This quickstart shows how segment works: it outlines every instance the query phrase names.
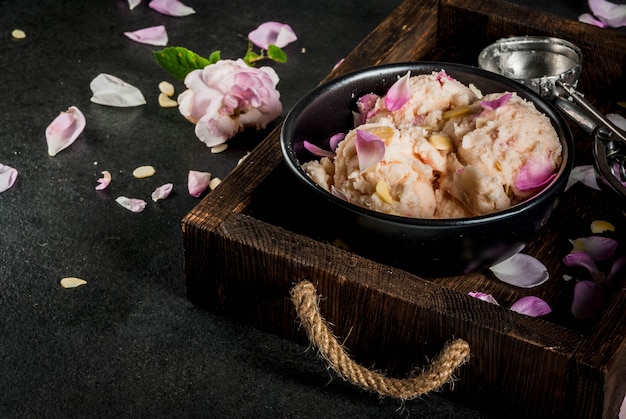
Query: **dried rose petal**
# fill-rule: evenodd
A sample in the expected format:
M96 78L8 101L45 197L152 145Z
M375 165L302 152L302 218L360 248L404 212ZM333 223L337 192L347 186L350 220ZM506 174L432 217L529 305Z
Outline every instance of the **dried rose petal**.
M18 171L14 168L0 163L0 192L3 192L12 187L16 180L18 175Z
M68 110L59 114L46 129L45 133L46 137L49 155L54 156L59 152L72 144L82 132L86 125L86 121L82 112L76 106L70 106Z
M589 319L597 316L604 306L605 302L604 291L604 287L591 281L578 281L574 288L574 295L571 308L571 311L574 317L581 319Z
M603 283L605 279L604 273L599 270L595 262L591 256L587 252L581 251L573 251L564 257L563 261L566 266L573 267L580 267L586 269L591 275L594 281L598 283Z
M185 5L177 0L153 0L149 3L149 7L158 12L167 15L177 17L187 16L195 13L194 9Z
M512 95L512 92L508 92L493 100L489 100L481 101L480 104L484 109L493 111L494 110L506 104L510 99Z
M397 80L391 87L388 91L385 97L385 107L390 111L395 111L401 108L410 100L411 96L410 75L410 70L405 75Z
M271 44L281 48L297 40L297 36L291 27L287 24L276 22L264 22L248 34L248 39L259 48L267 50Z
M128 38L137 42L152 45L159 46L163 46L167 45L168 41L168 37L165 26L161 25L149 27L131 32L123 32Z
M540 298L533 296L526 296L513 303L510 309L521 314L533 317L537 317L549 314L552 311L549 305L545 301Z
M97 181L99 185L94 188L99 191L102 190L106 189L109 185L111 181L112 177L109 171L102 171L102 173L103 177L98 179Z
M552 167L550 160L545 156L538 157L536 156L531 156L520 170L514 182L514 185L518 190L523 191L532 190L546 186L556 175Z
M622 4L617 4L604 0L589 0L588 3L589 7L596 18L603 22L608 26L613 28L617 28L622 26L626 26L626 5Z
M589 187L596 190L601 190L597 183L597 180L594 165L581 165L573 168L570 173L567 184L565 188L566 191L577 182L580 182Z
M591 236L577 239L584 247L584 251L595 261L605 261L610 259L614 256L619 244L616 240L608 237L600 236Z
M484 301L497 305L499 305L495 298L491 294L480 292L469 292L468 295L481 300Z
M545 283L549 278L549 274L546 267L537 259L529 255L521 253L517 253L510 258L489 268L499 280L512 285L524 288L531 288Z
M578 21L596 26L601 28L605 28L607 25L603 22L592 15L588 13L583 13L578 17Z
M188 174L188 191L191 196L195 197L199 197L207 188L209 186L211 175L209 172L202 172L198 171L190 170Z
M139 213L143 211L148 203L140 199L136 199L128 198L124 196L119 196L121 197L116 198L116 202L123 207L130 211L135 213Z
M140 90L117 77L109 74L101 73L91 81L90 86L93 93L91 101L98 104L116 107L132 107L146 104L146 100Z
M166 199L170 194L173 188L173 184L171 183L167 183L155 189L151 195L152 201L156 202L159 200Z
M386 148L384 142L376 135L364 130L360 130L356 129L356 139L355 143L359 166L361 173L362 173L379 163L384 157Z

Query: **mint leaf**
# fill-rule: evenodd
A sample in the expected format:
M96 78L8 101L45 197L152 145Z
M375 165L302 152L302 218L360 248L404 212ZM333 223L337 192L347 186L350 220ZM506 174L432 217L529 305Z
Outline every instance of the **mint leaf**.
M187 74L192 71L197 69L201 69L219 60L219 50L211 54L211 59L206 59L191 51L182 47L169 47L159 51L155 51L154 55L159 65L167 71L174 77L183 81ZM215 56L217 56L217 60L212 62L210 60L215 60Z
M277 62L284 63L287 61L287 56L285 52L279 47L275 45L269 45L267 52L268 56L268 57Z

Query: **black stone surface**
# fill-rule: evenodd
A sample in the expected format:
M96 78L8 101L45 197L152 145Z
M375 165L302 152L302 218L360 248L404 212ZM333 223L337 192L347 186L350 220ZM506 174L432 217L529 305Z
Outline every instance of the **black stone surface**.
M184 297L181 219L199 201L186 193L187 170L208 171L221 178L279 122L262 132L249 131L233 139L227 152L214 154L194 136L193 126L175 110L158 107L158 82L173 81L179 94L184 86L161 69L152 57L153 46L135 43L122 33L164 23L172 46L184 46L204 56L219 48L223 58L238 58L245 52L247 33L266 20L290 23L300 39L286 48L288 63L273 65L281 79L279 86L286 112L401 1L320 0L297 3L287 0L255 1L186 0L198 13L187 17L171 17L159 14L143 3L131 12L126 1L48 0L0 1L0 92L0 162L19 169L17 183L0 197L0 417L186 417L391 417L474 418L487 416L436 394L403 404L360 391L327 371L315 351L199 309ZM112 108L91 103L90 81L100 73L110 73L140 88L149 103L138 108ZM44 130L55 117L72 105L79 107L87 119L86 129L72 146L53 157L48 156ZM145 199L149 203L144 213L133 214L114 202L119 195ZM153 204L149 193L165 182L175 184L170 198ZM139 180L132 177L132 169L148 163L156 168L156 176ZM89 284L75 289L63 289L58 282L69 275L84 278ZM106 191L93 190L102 170L111 171L114 180ZM12 28L23 29L28 37L18 42L10 37Z

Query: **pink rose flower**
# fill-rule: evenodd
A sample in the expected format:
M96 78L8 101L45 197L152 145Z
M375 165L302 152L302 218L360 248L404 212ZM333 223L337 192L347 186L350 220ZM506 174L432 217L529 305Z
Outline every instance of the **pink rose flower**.
M270 67L250 67L241 59L235 60L221 60L202 69L190 72L185 79L186 90L178 96L179 110L185 118L196 124L195 133L200 140L210 147L222 144L246 127L264 128L283 111L279 93L276 88L279 78L275 71Z

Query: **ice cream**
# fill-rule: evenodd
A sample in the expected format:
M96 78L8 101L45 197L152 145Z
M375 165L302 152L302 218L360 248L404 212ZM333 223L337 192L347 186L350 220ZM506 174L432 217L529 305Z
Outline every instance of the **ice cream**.
M510 92L494 93L484 96L473 86L466 86L442 71L412 77L408 74L397 82L384 97L371 94L361 97L357 102L359 113L355 114L355 128L346 133L345 138L329 151L305 144L308 149L319 158L303 163L304 170L316 183L328 191L354 204L385 213L416 218L461 218L500 211L526 199L540 191L555 175L561 161L561 143L549 119L535 108L534 104Z

